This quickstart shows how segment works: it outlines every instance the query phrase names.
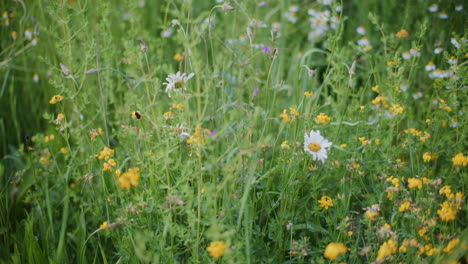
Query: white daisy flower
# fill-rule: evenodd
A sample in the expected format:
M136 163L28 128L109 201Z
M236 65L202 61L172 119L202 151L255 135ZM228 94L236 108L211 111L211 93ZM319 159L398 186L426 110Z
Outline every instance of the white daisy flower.
M433 4L429 7L429 11L432 12L437 12L438 10L438 5L437 4Z
M415 94L414 92L412 96L415 100L421 98L423 96L421 92L416 92Z
M406 60L411 58L411 53L408 51L407 51L402 54L402 58Z
M434 49L434 53L436 54L440 54L443 50L443 48L439 48L441 47Z
M444 12L443 12L439 14L439 18L442 19L447 19L448 17L448 15Z
M312 155L314 160L320 160L323 164L327 157L327 153L328 149L333 144L327 140L322 136L321 137L320 131L315 131L311 130L310 134L304 133L304 150L310 154Z
M400 90L404 92L405 92L409 89L409 85L405 82L402 82L400 85Z
M177 74L170 74L166 79L167 82L162 83L167 86L165 90L169 97L171 97L171 92L175 92L177 93L181 91L186 89L185 87L185 83L194 76L194 73L190 73L187 77L186 73L180 74L180 72L175 73Z
M417 49L413 48L412 47L409 51L412 56L415 57L420 57L421 55L421 54Z
M436 70L436 66L432 61L428 61L430 62L425 66L425 70L428 71L432 71Z
M455 10L457 11L459 11L463 10L463 6L461 5L456 5Z
M359 26L358 28L357 26L356 32L361 35L365 35L366 33L365 27L363 26Z

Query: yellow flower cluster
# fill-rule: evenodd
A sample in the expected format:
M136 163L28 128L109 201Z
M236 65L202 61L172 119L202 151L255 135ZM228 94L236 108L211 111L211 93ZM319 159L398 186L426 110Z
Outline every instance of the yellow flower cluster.
M468 156L464 156L464 154L462 153L458 153L457 155L452 158L453 165L456 166L467 166L468 162Z
M166 121L170 119L173 119L174 115L175 114L171 111L167 111L169 112L165 112L163 115L164 120Z
M321 113L314 119L317 124L325 124L329 123L331 119L330 118L329 116L323 113Z
M345 244L332 242L328 244L323 254L324 257L331 260L335 260L340 254L346 254L348 250L348 248L344 245Z
M408 32L406 29L402 29L394 35L398 38L407 38L409 37L409 33Z
M440 205L441 207L441 209L437 210L437 213L442 221L447 221L454 220L456 215L458 211L456 205L447 201L446 201Z
M459 244L460 240L460 239L456 238L458 239L455 239L451 240L448 244L442 251L445 253L450 253L455 246Z
M290 150L290 146L288 145L288 141L284 141L283 143L282 141L281 148L282 150L286 152L288 152Z
M372 143L372 141L368 139L365 138L367 137L360 137L358 138L361 143L362 146L371 145Z
M289 108L289 115L287 109L283 109L282 115L281 113L279 116L281 118L283 118L283 122L286 123L291 122L295 120L298 115L299 117L299 112L295 109L297 108Z
M209 246L208 245L207 250L210 256L214 258L220 258L224 253L227 247L227 246L224 242L220 241L213 241L215 242L211 242Z
M413 189L411 188L415 188L422 189L422 185L423 183L421 179L415 178L409 178L408 181L408 188Z
M378 211L380 210L380 206L377 204L372 205L370 208L367 208L365 215L367 217L371 220L375 220L373 219L378 216Z
M92 140L101 135L104 134L103 130L100 128L96 129L92 129L89 133L89 136L91 139Z
M319 206L328 210L328 208L333 206L334 205L332 200L331 197L327 196L322 196L320 200L318 202L320 205Z
M378 96L372 100L371 103L375 105L379 104L379 103L384 105L384 107L388 107L388 106L387 102L388 98L383 96Z
M384 258L393 254L396 253L397 247L397 245L395 241L391 239L389 239L389 240L383 243L380 247L377 254L377 260L383 260Z
M64 97L63 96L58 94L59 95L54 95L49 101L50 104L56 104L58 102L62 101Z
M137 186L139 185L139 181L140 173L139 168L129 168L128 171L122 174L118 173L116 173L117 179L119 183L120 188L129 190L132 186Z
M101 160L102 159L107 160L110 158L110 154L111 155L115 152L114 150L107 147L105 147L100 153L97 157Z
M209 134L210 132L209 130L201 128L201 124L200 124L196 126L195 131L192 136L191 134L188 140L187 139L187 144L193 145L191 144L197 143L201 145L203 145L205 142L204 138L206 134Z
M410 205L410 202L408 201L406 201L402 203L399 207L399 212L403 212L409 209Z
M184 109L184 105L182 104L173 104L171 107L171 109L178 109L183 110Z
M423 246L425 247L420 247L418 250L418 255L421 255L425 253L427 256L431 256L439 251L438 250L438 249L433 247L432 244L427 244Z
M399 104L395 104L397 105L392 105L390 108L390 114L394 114L398 115L403 113L404 111L404 107Z
M313 93L311 92L304 92L304 97L305 95L308 99L309 98L313 96Z
M103 159L107 162L103 163L103 167L102 171L110 171L114 170L111 168L117 165L116 164L115 160L109 158L115 152L114 150L107 147L105 147L100 153L99 155L96 155L100 161L101 160Z
M404 131L406 134L409 133L413 135L414 136L419 137L422 142L426 142L426 140L430 138L431 135L427 132L425 131L423 132L418 130L414 128L409 128L411 129L405 129Z

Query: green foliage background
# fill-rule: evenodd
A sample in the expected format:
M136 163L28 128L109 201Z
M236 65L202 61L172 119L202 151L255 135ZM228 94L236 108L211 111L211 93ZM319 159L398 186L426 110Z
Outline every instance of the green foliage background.
M0 154L2 158L0 190L0 263L329 263L321 254L329 242L343 242L350 251L339 259L351 263L374 262L380 245L391 236L381 237L377 232L385 222L392 226L393 236L400 245L405 238L416 238L422 245L430 243L442 249L455 236L463 242L450 254L423 255L415 248L388 258L388 262L424 263L466 258L467 250L461 245L468 244L466 196L454 221L442 222L436 212L445 198L437 192L444 185L451 185L453 192L466 194L467 180L466 167L453 165L452 158L459 152L466 154L467 51L466 10L453 11L459 1L438 1L439 9L449 16L444 20L428 11L428 1L343 1L338 25L319 41L310 41L307 37L311 29L307 8L336 10L312 1L267 1L264 7L257 1L231 1L234 11L225 11L213 1L125 1L2 1L0 10L15 14L8 27L2 24L0 34ZM128 190L120 189L113 173L102 171L102 161L94 157L106 146L115 150L116 169L141 168L140 184ZM321 130L323 136L334 144L324 164L314 161L303 149L303 134L312 130ZM167 97L163 83L168 75L177 71L196 74L187 84L187 94ZM173 128L184 127L192 136L197 125L217 133L205 137L205 145L194 146L180 140ZM423 67L430 61L444 69L451 67L446 61L453 56L458 59L455 78L430 79ZM391 105L403 104L405 113L386 119L385 109L370 103L378 95L370 89L377 84ZM206 249L210 241L222 240L230 247L219 261L209 257ZM271 39L270 28L247 27L253 20L281 23L280 38ZM372 49L368 52L360 52L355 42L362 37L355 32L359 25L365 26ZM425 184L422 190L406 188L406 179L425 177L440 184ZM391 175L399 179L402 186L392 201L387 198L389 183L384 180ZM284 123L279 115L291 106L301 112L294 122ZM381 208L378 219L371 221L363 216L365 208L378 203ZM403 131L412 128L431 133L426 143ZM299 6L297 23L288 22L286 14L293 3ZM335 205L326 211L316 202L324 195L332 197ZM399 212L398 205L408 199L416 210L409 213ZM400 55L412 47L423 54L404 61ZM34 47L23 33L28 28L37 33L38 44ZM317 124L313 118L323 112L331 117L330 124ZM105 134L92 141L88 131L101 127ZM54 122L59 113L64 113L66 128L62 130ZM97 230L104 221L119 223L115 229ZM438 157L426 164L422 158L424 152L438 153ZM416 230L427 227L431 236L424 242ZM405 28L411 35L406 39L395 38L395 33ZM54 94L64 95L63 101L53 105L48 102ZM408 93L395 90L403 81L410 87ZM131 111L141 111L143 120L131 119ZM272 52L267 54L253 44L270 46ZM359 137L372 140L372 146L362 146ZM160 37L167 28L174 31L170 38ZM149 49L143 53L137 39L143 40ZM452 37L459 40L461 47L457 49L450 43ZM422 98L415 101L410 94L421 91ZM437 45L445 50L441 55L432 53ZM163 113L174 112L173 119L164 120ZM170 109L173 104L184 104L184 110ZM311 79L303 64L317 73ZM176 52L185 56L183 61L173 60ZM358 254L365 246L371 249L367 255ZM56 139L45 143L44 137L52 134ZM280 147L285 140L290 147L289 152ZM60 63L68 68L72 74L65 75ZM348 73L355 60L356 74ZM34 73L40 74L39 82L32 81ZM443 110L441 98L452 111ZM428 219L436 219L437 225L426 224ZM388 67L387 61L396 61L396 67ZM12 31L19 33L16 41L11 38ZM310 99L303 95L308 91L314 94ZM43 156L51 165L39 162ZM291 254L303 250L308 254Z

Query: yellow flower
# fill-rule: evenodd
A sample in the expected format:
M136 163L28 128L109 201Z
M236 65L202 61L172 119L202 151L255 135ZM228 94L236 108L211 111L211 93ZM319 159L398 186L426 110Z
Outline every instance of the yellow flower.
M331 120L329 116L323 113L321 113L315 118L315 122L318 124L326 124Z
M431 135L429 133L425 132L424 131L424 136L420 137L420 139L422 142L426 142L426 140L430 138Z
M457 213L458 212L455 205L447 201L444 202L444 203L440 205L441 207L441 209L437 210L437 214L438 214L442 221L447 221L454 220Z
M54 95L49 101L50 104L56 104L56 103L61 101L61 99L62 101L64 97L61 95Z
M423 154L423 158L424 162L429 162L432 158L431 154L430 152L426 152Z
M409 178L408 181L408 188L413 189L411 188L415 188L422 189L422 180L421 180L417 178Z
M378 96L371 101L372 103L372 104L376 105L380 103L384 104L385 106L387 99L388 101L388 98L383 96Z
M295 116L299 116L299 113L296 108L289 108L291 115Z
M290 150L290 146L288 145L288 141L284 141L283 143L282 141L281 148L282 150L286 152L288 152Z
M89 133L89 135L91 139L92 140L97 137L103 134L104 134L103 130L100 128L96 129L92 129Z
M111 171L113 170L112 167L116 166L116 162L112 159L109 159L108 161L103 164L103 168L102 171Z
M55 123L56 125L60 125L63 119L64 119L64 115L63 113L59 113L57 116L56 120L55 118Z
M224 253L227 247L227 246L224 242L220 241L213 241L215 242L211 242L209 246L208 246L206 250L207 250L210 256L216 258L220 258Z
M459 153L453 157L452 160L454 166L467 166L468 162L468 156L464 156L464 154L463 153Z
M347 146L347 144L342 144L341 143L340 148L346 148Z
M184 109L184 105L182 104L174 104L170 107L173 109L179 109L183 110Z
M304 97L305 95L308 99L309 98L313 96L313 93L311 92L304 92Z
M320 205L320 207L323 207L328 210L328 208L333 206L334 205L332 200L331 197L327 196L322 196L320 200L318 202Z
M278 115L282 118L283 118L283 122L286 123L290 122L291 120L291 119L287 113L287 111L288 110L284 109L282 114Z
M439 193L440 195L445 194L445 195L447 199L451 199L454 198L454 195L451 190L451 186L450 185L446 185L442 187L439 191Z
M424 228L419 229L418 232L419 236L423 237L424 235L427 231L427 229L423 227Z
M399 104L395 104L397 105L392 105L390 108L390 114L394 113L394 114L398 115L403 113L404 109L404 107Z
M408 201L406 201L400 205L399 208L399 212L404 212L404 211L409 209L410 205L410 202Z
M346 254L348 250L348 248L344 245L345 244L332 242L328 244L323 254L324 257L331 260L335 260L340 254Z
M163 115L164 120L166 121L173 118L173 112L169 111L167 113L166 111Z
M98 156L98 159L102 159L107 160L110 158L110 154L111 155L115 152L114 150L107 147L105 147L100 153Z
M402 29L394 35L398 38L407 38L409 35L408 31L406 29Z
M62 147L61 149L60 147L60 152L63 154L67 154L68 152L68 150L66 148Z
M103 222L100 226L100 229L105 230L110 228L110 226L109 226L107 221Z
M375 204L368 208L367 209L365 215L367 217L371 220L375 220L373 219L378 216L378 211L380 210L380 206L377 204Z
M179 61L179 62L183 60L184 59L184 55L183 57L180 53L176 53L173 57L173 58L175 61Z
M381 260L388 256L389 256L395 253L397 249L397 245L395 241L391 239L389 239L389 240L383 243L380 247L377 254L377 260Z
M376 85L372 87L371 90L377 93L381 92L379 91L379 87L380 86Z
M129 190L131 186L138 186L139 184L138 179L139 181L140 173L139 168L129 168L128 171L122 174L118 177L118 180L120 188L121 188Z
M387 61L387 66L392 67L392 66L396 66L397 63L394 61Z
M204 135L209 134L209 130L205 130L201 128L201 124L200 124L196 126L195 131L193 135L190 135L189 139L186 141L188 145L189 144L197 143L201 145L202 145L205 143L204 139Z
M42 165L47 166L51 165L50 164L49 160L45 157L40 157L39 161Z
M451 240L448 244L443 250L444 253L449 253L451 252L454 247L455 249L455 247L458 243L459 245L460 239L456 238L458 239L455 239Z

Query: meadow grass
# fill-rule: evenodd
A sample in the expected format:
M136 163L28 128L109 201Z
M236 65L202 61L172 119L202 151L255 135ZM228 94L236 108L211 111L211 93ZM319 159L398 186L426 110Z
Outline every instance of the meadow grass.
M356 1L196 1L188 0L158 1L141 0L101 1L71 0L1 1L0 66L1 203L0 208L0 263L454 263L468 262L467 206L466 201L468 152L466 134L468 33L466 29L467 14L461 1Z

